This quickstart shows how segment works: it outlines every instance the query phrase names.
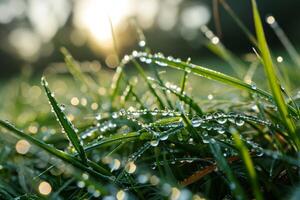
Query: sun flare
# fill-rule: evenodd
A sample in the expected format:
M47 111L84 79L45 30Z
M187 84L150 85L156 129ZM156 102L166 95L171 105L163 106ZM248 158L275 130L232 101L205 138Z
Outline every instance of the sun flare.
M76 7L75 25L84 30L88 32L89 36L92 38L93 42L95 42L103 49L107 49L112 48L113 44L112 37L110 19L113 25L115 31L124 19L130 14L130 0L85 0L83 1L79 1Z

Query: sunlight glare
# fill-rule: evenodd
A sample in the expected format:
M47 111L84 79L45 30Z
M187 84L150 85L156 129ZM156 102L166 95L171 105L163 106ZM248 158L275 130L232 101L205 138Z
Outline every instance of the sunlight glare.
M114 29L115 30L121 24L122 20L128 16L130 12L130 0L82 0L76 5L75 12L75 22L74 20L75 25L84 30L87 31L90 36L93 40L98 45L105 49L112 48L113 44L111 29L109 19L111 19Z

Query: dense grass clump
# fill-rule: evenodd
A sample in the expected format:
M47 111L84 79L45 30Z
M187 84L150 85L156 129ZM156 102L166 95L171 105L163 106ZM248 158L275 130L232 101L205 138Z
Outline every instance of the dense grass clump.
M109 85L98 85L98 79L101 83L108 82L107 75L82 73L80 66L66 49L62 49L67 68L76 81L75 88L73 80L67 78L63 79L68 83L67 94L55 95L59 89L54 87L57 80L49 74L42 78L41 84L51 108L46 107L44 99L35 99L26 104L23 96L16 94L11 102L4 103L9 109L12 102L16 107L10 118L23 122L16 126L6 120L0 120L1 131L0 154L0 199L134 199L170 199L174 200L195 199L272 199L299 198L299 151L300 147L299 122L299 95L291 92L297 88L299 73L291 68L282 69L275 66L264 33L261 20L254 0L252 1L256 38L242 25L231 9L231 14L245 32L254 47L256 55L249 64L240 60L229 52L207 27L201 27L204 35L208 36L207 47L230 64L238 76L225 74L192 63L189 58L185 61L158 53L152 53L143 40L140 50L124 56ZM262 77L261 73L256 73L259 67L264 69L270 91L263 82L254 83L255 76ZM213 94L210 92L206 101L203 97L203 93L217 85L220 89ZM28 87L23 86L16 92L26 93ZM28 110L24 110L25 105L35 112L35 116ZM134 68L135 72L126 70L130 66ZM65 104L69 98L72 106ZM31 87L30 92L40 88ZM152 70L144 71L144 67L148 67ZM171 80L174 75L181 78ZM16 135L18 140L14 148L15 139ZM18 126L25 128L24 132ZM8 87L4 92L12 89ZM210 81L205 82L204 77Z

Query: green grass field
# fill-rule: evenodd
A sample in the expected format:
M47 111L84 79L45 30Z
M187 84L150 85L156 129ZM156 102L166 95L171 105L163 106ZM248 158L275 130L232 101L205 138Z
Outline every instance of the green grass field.
M66 67L64 72L47 69L41 79L33 77L30 72L25 71L19 76L6 82L0 83L0 199L104 199L108 200L155 199L187 200L214 199L300 199L299 175L300 125L299 61L299 56L295 53L292 44L284 45L287 51L281 53L288 57L283 63L281 57L274 57L268 45L255 0L252 0L253 22L256 30L253 34L242 24L234 13L230 13L248 39L254 50L246 57L241 58L231 53L207 27L202 28L203 35L208 37L206 47L220 57L230 68L207 65L200 60L180 59L158 53L148 47L147 41L142 42L139 49L122 58L115 73L97 68L83 72L80 65L65 48L60 49L65 59ZM272 25L275 19L267 18L267 22Z

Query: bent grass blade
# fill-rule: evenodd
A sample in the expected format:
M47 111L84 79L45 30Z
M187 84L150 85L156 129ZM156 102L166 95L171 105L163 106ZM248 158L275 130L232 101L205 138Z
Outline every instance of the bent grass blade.
M85 152L78 136L73 125L68 119L58 104L53 94L48 87L48 83L44 77L42 77L41 83L44 88L49 101L52 108L55 113L57 118L66 134L67 134L68 138L76 150L78 152L81 159L84 163L87 163L87 160Z

